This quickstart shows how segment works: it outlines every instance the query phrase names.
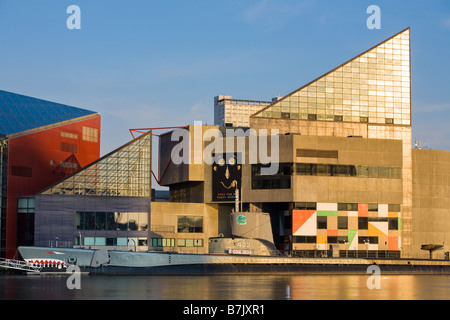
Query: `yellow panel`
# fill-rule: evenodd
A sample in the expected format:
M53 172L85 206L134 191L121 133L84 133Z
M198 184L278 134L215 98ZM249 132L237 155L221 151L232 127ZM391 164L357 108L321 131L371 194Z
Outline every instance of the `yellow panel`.
M327 236L317 236L317 243L319 244L323 244L327 243Z

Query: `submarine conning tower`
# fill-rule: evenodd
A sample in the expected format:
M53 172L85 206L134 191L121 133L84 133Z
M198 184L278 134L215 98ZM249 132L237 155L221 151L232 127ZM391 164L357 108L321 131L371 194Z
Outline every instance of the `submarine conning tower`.
M280 254L274 244L270 216L268 213L260 212L237 212L233 211L230 216L231 220L231 237L214 237L209 239L209 254L253 255L262 256L279 256Z

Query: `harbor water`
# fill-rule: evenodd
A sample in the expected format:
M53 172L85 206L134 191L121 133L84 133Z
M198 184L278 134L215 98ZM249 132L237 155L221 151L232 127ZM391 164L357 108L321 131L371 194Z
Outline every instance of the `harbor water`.
M18 275L0 274L0 300L7 300L287 300L446 300L450 299L450 275L435 274L413 275L380 275L376 287L371 286L372 281L370 275L354 274L338 274L252 275L224 275L170 276L159 275L155 276L114 276L82 275L77 279L79 288L74 288L69 275Z

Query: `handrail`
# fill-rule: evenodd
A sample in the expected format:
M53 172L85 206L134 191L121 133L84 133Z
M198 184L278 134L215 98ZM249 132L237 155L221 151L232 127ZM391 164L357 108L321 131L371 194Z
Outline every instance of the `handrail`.
M0 268L11 269L17 270L28 271L39 273L43 267L39 267L30 265L24 261L17 260L11 259L0 258Z

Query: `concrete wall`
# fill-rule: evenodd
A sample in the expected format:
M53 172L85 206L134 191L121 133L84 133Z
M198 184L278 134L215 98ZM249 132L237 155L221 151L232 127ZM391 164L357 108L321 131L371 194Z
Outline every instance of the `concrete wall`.
M412 233L411 242L415 256L425 257L429 256L428 251L424 251L420 249L422 244L444 244L444 250L436 251L433 257L439 258L444 256L444 251L449 251L450 245L450 152L441 150L412 149L413 177L413 182Z
M350 164L357 165L395 167L402 167L402 142L398 140L390 140L334 137L320 136L308 136L300 135L294 137L294 162L301 163L335 164L340 165ZM298 202L353 203L382 203L401 204L403 195L402 190L402 179L391 179L352 177L330 177L293 175L293 201ZM298 149L329 150L336 150L339 155L335 158L296 157L295 152Z
M219 213L218 206L199 203L184 203L162 202L152 202L151 207L152 213L150 238L161 238L174 239L175 247L152 247L148 249L153 250L174 251L185 253L208 253L208 238L218 236L219 230ZM178 233L178 216L199 216L203 217L203 232L199 233ZM177 243L179 239L202 239L203 243L201 247L178 247Z

